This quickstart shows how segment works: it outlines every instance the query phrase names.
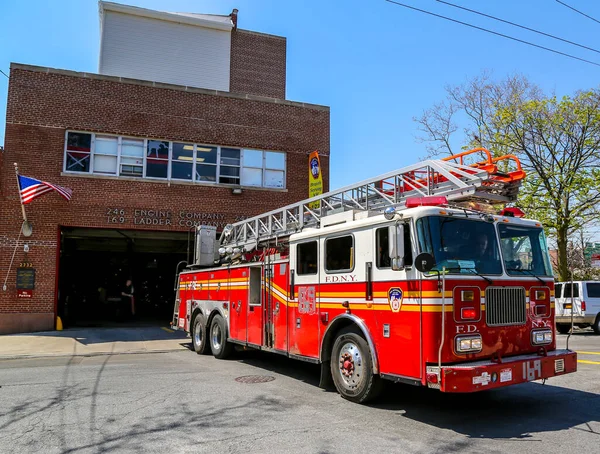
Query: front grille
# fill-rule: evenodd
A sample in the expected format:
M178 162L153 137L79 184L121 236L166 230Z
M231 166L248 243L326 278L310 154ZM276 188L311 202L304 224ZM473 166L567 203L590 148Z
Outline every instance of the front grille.
M560 373L564 372L564 359L557 359L559 360L555 360L555 373Z
M488 326L501 326L520 325L525 323L526 319L526 304L525 289L522 287L513 288L493 287L488 287L485 291L486 322Z

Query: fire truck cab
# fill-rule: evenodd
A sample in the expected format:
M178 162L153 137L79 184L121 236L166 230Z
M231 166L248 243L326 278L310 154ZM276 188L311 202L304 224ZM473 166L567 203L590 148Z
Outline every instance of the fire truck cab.
M481 202L513 199L515 179L498 185L492 166L484 169L446 161L428 161L420 165L321 196L230 226L217 242L215 229L199 227L194 264L178 274L173 326L190 332L195 351L225 358L235 345L278 353L296 359L321 364L321 386L333 385L345 399L366 403L380 392L382 379L439 389L444 392L472 392L547 378L577 370L576 353L569 350L557 350L554 329L554 282L543 228L537 221L522 219L518 210L496 212ZM315 198L321 205L314 210Z

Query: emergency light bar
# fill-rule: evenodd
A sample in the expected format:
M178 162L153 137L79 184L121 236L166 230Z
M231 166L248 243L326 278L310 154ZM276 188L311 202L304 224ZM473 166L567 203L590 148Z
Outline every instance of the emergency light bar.
M508 207L501 210L499 214L502 216L513 217L521 218L525 216L525 213L520 209L516 207Z
M422 197L407 197L405 204L406 208L412 208L422 206L447 206L448 202L447 197L443 196L426 196Z

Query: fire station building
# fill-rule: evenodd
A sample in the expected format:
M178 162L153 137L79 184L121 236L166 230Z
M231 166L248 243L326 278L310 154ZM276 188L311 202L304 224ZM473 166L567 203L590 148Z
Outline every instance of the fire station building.
M325 192L329 182L329 107L286 100L286 38L238 29L236 9L228 16L161 12L100 1L100 45L98 74L11 63L4 151L0 156L0 268L4 285L0 292L0 334L55 329L58 315L66 326L85 326L152 321L167 324L171 319L174 302L173 288L177 263L193 254L193 228L199 224L215 225L218 232L227 224L307 198L309 181L308 154L319 151ZM24 206L32 230L22 229L22 209L13 162L18 164L19 174L74 190L70 202L52 191ZM135 318L123 304L121 293L127 280L131 278L135 297Z

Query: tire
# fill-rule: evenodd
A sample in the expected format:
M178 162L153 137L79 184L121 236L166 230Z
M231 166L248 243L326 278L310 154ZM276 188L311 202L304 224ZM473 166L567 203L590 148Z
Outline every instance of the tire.
M594 330L595 334L600 335L600 313L599 313L596 318L594 323L592 325L592 329Z
M367 341L353 328L346 328L339 332L332 349L331 364L331 373L335 387L343 398L356 403L365 403L375 398L381 392L382 384L380 377L373 373L373 359Z
M571 325L569 324L556 324L556 328L559 333L562 334L567 334L569 333L571 329Z
M227 341L227 331L224 319L221 315L218 314L214 316L210 325L209 337L211 350L214 357L218 359L224 359L230 356L234 345Z
M197 354L208 354L210 350L209 344L207 340L206 331L206 320L204 316L200 312L194 317L193 328L191 335L192 339L192 343L194 350Z

